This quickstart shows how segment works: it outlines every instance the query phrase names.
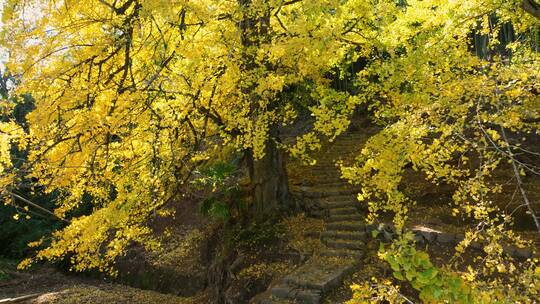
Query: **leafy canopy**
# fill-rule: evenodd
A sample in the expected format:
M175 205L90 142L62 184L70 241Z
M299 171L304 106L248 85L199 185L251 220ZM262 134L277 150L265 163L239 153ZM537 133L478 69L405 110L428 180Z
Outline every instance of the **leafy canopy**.
M342 168L343 176L362 186L361 200L368 202L373 221L380 212L393 212L398 229L403 227L414 202L399 189L406 167L425 173L430 181L455 185L455 212L471 217L481 229L469 235L495 241L487 267L492 271L502 257L500 241L522 242L507 230L509 217L490 202L489 195L501 189L486 180L503 159L531 173L539 170L512 157L517 145L508 143L506 132L533 134L540 128L538 19L518 9L522 1L483 0L453 1L322 0L220 1L216 0L172 1L155 0L23 1L7 1L3 45L10 50L9 70L21 77L18 92L30 92L36 101L36 109L28 115L29 131L25 132L13 122L2 123L1 159L2 187L10 190L22 175L61 193L55 213L71 222L53 235L52 243L39 252L37 258L56 259L71 255L76 269L98 268L106 271L130 242L137 241L151 248L158 245L150 237L148 219L179 191L196 167L215 152L217 139L238 149L251 149L257 158L263 157L265 144L272 139L272 129L296 120L298 101L292 91L309 96L308 109L315 118L312 131L300 136L293 146L281 146L296 156L309 159L308 152L318 149L321 138L333 139L348 128L352 112L365 103L383 130L370 139L353 166ZM10 144L30 149L26 167L15 171L8 156ZM72 215L86 195L92 198L92 212L79 216ZM470 157L483 160L480 165L471 165ZM335 86L339 81L348 83L345 87Z
M14 188L20 176L30 177L51 191L60 190L55 212L59 217L69 219L70 224L55 233L52 242L38 254L38 258L56 259L72 254L75 269L98 268L105 271L131 241L138 241L151 248L157 246L149 237L148 218L179 191L194 169L215 151L215 137L239 149L251 149L257 158L262 158L270 129L291 122L296 115L294 101L285 98L284 91L299 87L318 102L312 104L312 110L317 119L315 128L330 138L346 129L348 113L353 110L358 98L333 89L327 76L337 66L350 59L359 44L368 42L352 29L367 27L376 17L370 3L363 1L223 1L66 1L8 1L5 7L3 44L10 52L8 69L21 78L16 92L30 92L35 99L36 109L27 116L29 131L25 132L12 122L3 123L2 184L9 190ZM14 170L9 163L9 144L17 144L29 149L28 163L20 170ZM308 147L314 148L319 139L311 135L290 150L300 155ZM88 195L92 202L92 211L82 216L72 215Z

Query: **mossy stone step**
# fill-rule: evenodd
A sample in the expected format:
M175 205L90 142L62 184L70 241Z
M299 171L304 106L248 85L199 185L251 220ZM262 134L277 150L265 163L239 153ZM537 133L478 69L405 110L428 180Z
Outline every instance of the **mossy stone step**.
M328 210L329 214L332 215L342 215L357 214L357 209L353 207L348 207L348 206L346 207L332 208Z
M305 187L313 187L338 188L345 188L350 189L355 188L359 188L359 187L342 180L337 179L335 180L325 180L320 182L315 185L302 185Z
M311 198L321 198L325 197L338 196L358 193L358 189L341 189L337 188L333 189L320 189L320 187L317 191L307 192L302 193L304 197Z
M325 243L327 247L335 249L342 249L359 250L363 249L365 247L365 243L363 241L357 240L324 240L324 244Z
M290 181L290 185L299 185L312 186L310 187L321 185L322 183L335 182L337 183L340 182L340 178L337 174L335 175L330 175L326 174L322 175L312 175L308 173L305 173L300 181L296 180L293 176Z
M264 299L254 303L261 304L296 304L297 302L293 300L288 299L284 299L272 297Z
M339 177L335 176L337 177L318 177L314 178L306 177L301 181L299 181L296 185L294 179L292 179L290 185L295 186L300 186L315 187L323 185L324 187L324 183L328 183L331 179L334 182L338 183L342 183L339 181Z
M356 214L344 215L333 215L329 216L326 220L326 222L330 223L335 222L354 221L360 222L362 221L362 217L357 213Z
M363 232L366 231L366 226L364 223L356 221L344 221L342 222L337 222L327 223L326 225L326 229L329 230L354 231L359 231Z
M364 231L351 232L349 231L338 231L332 230L334 231L325 231L321 233L322 238L326 240L332 241L337 240L357 240L366 241L367 239L367 233Z
M320 255L326 257L350 258L354 260L357 260L363 258L364 254L364 252L359 250L337 249L328 249L320 252Z
M287 299L296 300L301 303L310 304L319 304L321 301L321 291L319 290L299 288L296 286L291 286L285 283L283 283L272 287L271 291L272 297L280 299Z
M284 278L283 281L290 286L296 286L300 288L313 289L324 293L339 286L344 277L348 275L353 271L354 263L351 261L340 264L329 263L323 260L319 261L313 261L313 263L309 263L299 268L295 271Z
M300 173L304 176L302 178L305 180L317 180L318 182L322 182L333 181L337 182L341 180L341 176L340 172L331 170L332 169L327 169L325 170L315 170L303 171Z
M326 202L330 203L344 201L353 201L357 202L357 199L355 194L346 194L344 195L337 195L332 197L312 198L311 201L318 202Z
M332 202L322 202L318 204L321 208L327 209L329 212L333 209L341 209L346 207L350 207L355 209L356 211L356 207L360 204L354 199L349 199L351 200L347 200Z
M358 188L352 186L345 183L334 183L329 185L320 183L321 184L307 185L291 185L289 190L302 193L321 192L336 192L345 191L345 194L352 193L358 193Z

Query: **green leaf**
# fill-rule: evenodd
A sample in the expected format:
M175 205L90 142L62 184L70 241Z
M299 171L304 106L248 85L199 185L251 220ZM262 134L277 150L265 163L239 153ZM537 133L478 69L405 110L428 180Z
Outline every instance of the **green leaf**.
M400 271L400 266L399 264L394 257L390 256L388 256L387 259L386 259L393 271Z
M439 287L433 289L433 296L435 299L439 299L441 297L442 293L442 292L441 288L437 288Z
M421 273L420 275L428 280L429 280L433 279L438 273L438 270L435 268L429 268Z
M415 278L417 274L415 270L414 272L414 269L410 269L412 270L406 272L405 275L408 281L412 282L414 278Z

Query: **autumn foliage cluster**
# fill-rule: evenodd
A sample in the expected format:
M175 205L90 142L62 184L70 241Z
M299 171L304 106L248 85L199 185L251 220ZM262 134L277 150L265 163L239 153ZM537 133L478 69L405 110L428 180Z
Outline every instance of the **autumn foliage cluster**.
M56 194L54 215L65 223L47 239L33 243L38 252L31 260L57 260L69 257L74 270L98 269L106 272L134 241L152 250L159 247L147 223L157 214L167 215L167 202L179 194L201 164L226 147L243 152L251 165L252 181L256 181L255 212L270 212L285 201L287 188L278 182L282 171L263 165L267 159L281 163L283 152L310 162L312 153L347 130L356 111L362 107L381 128L359 153L354 164L341 167L343 177L360 187L359 203L368 205L372 223L381 214L392 214L397 231L401 231L415 202L401 190L402 176L408 168L421 172L435 185L448 184L455 188L451 207L455 215L469 219L472 225L458 249L461 253L474 241L485 244L485 254L477 267L464 272L434 267L425 254L416 252L404 230L399 242L381 251L381 258L390 263L397 279L411 282L426 302L455 301L482 303L525 301L539 295L540 283L538 260L515 261L501 253L503 244L528 245L512 229L513 217L489 199L502 188L489 178L501 165L510 165L524 206L540 233L540 215L520 184L523 177L540 174L538 162L532 161L540 152L529 149L526 142L539 137L540 123L540 6L531 0L269 0L177 0L93 0L81 1L9 0L5 3L1 43L9 54L7 69L14 79L9 96L31 95L36 103L23 125L9 118L17 98L6 98L0 103L5 119L0 122L0 185L6 204L20 203L25 194L38 190ZM292 144L283 144L278 131L307 113L314 119L310 129L299 135ZM392 286L369 284L355 287L358 304L368 300L363 295L392 290ZM14 164L13 151L26 151L24 164ZM280 193L273 193L259 184L272 181ZM396 291L393 301L404 301ZM272 201L269 211L261 202ZM78 212L85 205L87 212Z

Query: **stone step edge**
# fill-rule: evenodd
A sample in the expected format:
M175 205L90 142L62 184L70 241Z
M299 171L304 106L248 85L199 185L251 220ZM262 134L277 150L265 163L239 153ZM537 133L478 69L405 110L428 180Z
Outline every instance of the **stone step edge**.
M300 300L304 303L311 303L316 304L320 303L322 295L320 291L318 290L294 287L289 285L285 283L281 283L271 288L271 293L272 297L283 299Z
M327 247L335 249L345 249L358 250L362 250L365 246L365 242L357 240L323 240L323 242Z
M295 286L302 289L315 290L319 290L322 294L326 293L331 290L337 288L346 276L350 275L354 270L354 265L352 262L349 266L337 266L334 270L334 272L330 274L334 276L329 279L329 280L320 284L313 283L306 281L302 280L302 278L297 278L292 275L287 276L283 279L284 283L290 286Z
M368 238L368 234L364 231L351 232L345 231L333 230L327 231L321 233L321 237L324 239L333 240L359 240L366 241Z

